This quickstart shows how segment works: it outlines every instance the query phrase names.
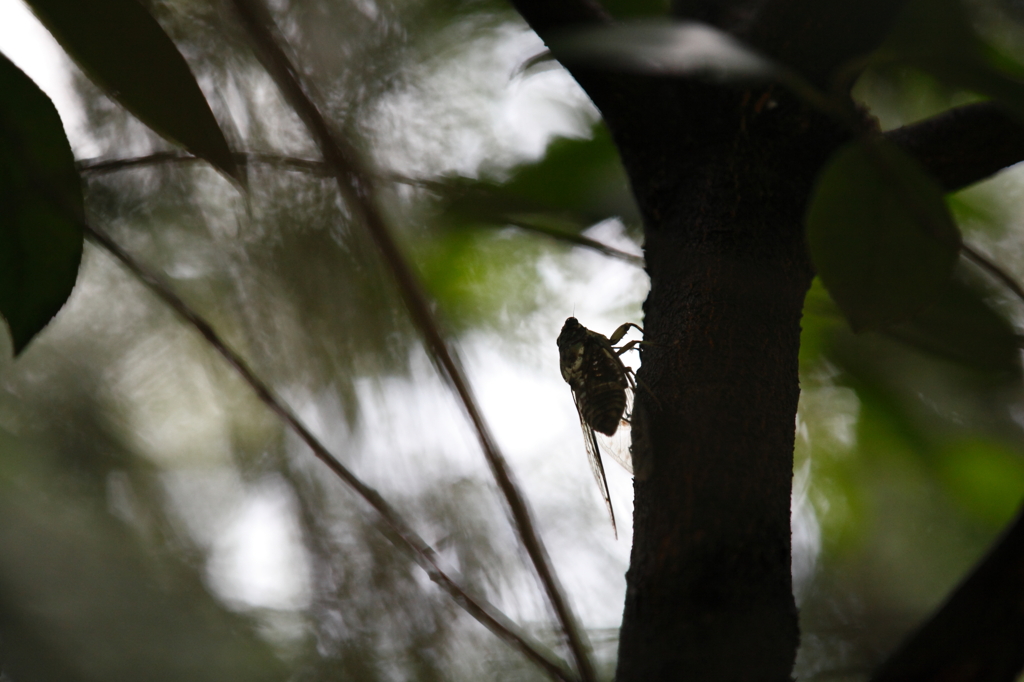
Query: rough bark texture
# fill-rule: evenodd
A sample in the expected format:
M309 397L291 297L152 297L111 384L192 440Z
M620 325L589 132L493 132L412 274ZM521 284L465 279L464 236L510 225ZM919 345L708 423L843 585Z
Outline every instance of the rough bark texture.
M955 191L986 178L1004 168L1024 159L1024 129L1019 122L993 103L982 103L955 108L929 119L888 132L885 136L918 159L939 182L946 191Z
M802 232L803 209L816 171L843 137L832 124L777 93L729 91L702 86L665 83L651 87L652 106L638 106L623 120L614 104L605 104L606 117L622 152L647 227L645 251L652 288L645 305L645 348L634 420L635 495L634 540L619 655L618 680L789 680L798 640L797 616L791 588L790 505L794 420L799 393L797 367L802 303L812 275Z

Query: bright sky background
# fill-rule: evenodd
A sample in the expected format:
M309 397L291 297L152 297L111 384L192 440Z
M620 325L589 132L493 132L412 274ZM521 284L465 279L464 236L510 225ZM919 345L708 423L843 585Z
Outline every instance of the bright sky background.
M81 130L83 116L77 98L72 90L69 69L75 68L49 33L38 21L21 0L0 0L0 51L30 76L35 82L53 101L60 115L76 156L87 157L88 143Z

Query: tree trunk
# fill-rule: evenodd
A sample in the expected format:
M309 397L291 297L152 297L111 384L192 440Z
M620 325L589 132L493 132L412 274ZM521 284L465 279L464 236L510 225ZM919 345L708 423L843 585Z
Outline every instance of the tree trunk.
M652 287L645 305L645 341L633 420L635 487L634 538L617 667L618 682L684 679L710 682L744 680L789 681L799 641L798 617L792 593L790 512L796 408L799 396L798 359L802 305L813 274L803 235L803 213L816 173L846 136L835 123L802 105L780 88L738 89L687 81L571 68L573 74L600 109L618 147L644 220L646 261ZM586 3L553 5L577 13L566 17L553 12L552 4L516 3L535 29L588 20Z
M604 97L625 90L589 88L615 136L645 221L647 267L652 287L645 305L645 340L634 421L635 532L619 655L617 680L789 680L798 642L798 621L791 587L790 508L795 417L799 393L798 358L802 303L813 274L803 239L802 216L815 173L843 137L834 125L777 90L741 91L649 79L639 93Z

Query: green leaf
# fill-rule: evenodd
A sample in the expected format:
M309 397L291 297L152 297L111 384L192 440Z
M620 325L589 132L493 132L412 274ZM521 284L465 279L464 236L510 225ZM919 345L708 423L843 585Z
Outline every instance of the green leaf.
M958 267L952 278L943 285L934 301L908 320L885 329L880 333L916 349L968 369L981 373L997 384L1019 383L1022 371L1018 337L1012 323L989 303L990 289L975 276L969 276L964 267ZM829 354L833 335L844 325L841 311L821 285L819 278L815 278L805 300L800 351L801 367L809 367Z
M56 110L45 94L22 72L0 54L0 205L3 209L0 213L0 312L8 323L16 353L20 352L63 306L75 284L83 247L81 224L83 209L82 192L72 153Z
M877 55L880 60L896 59L910 64L951 85L967 89L992 98L1008 106L1018 117L1024 117L1024 67L989 46L975 31L973 22L959 0L916 0L908 5L893 31Z
M938 454L937 462L940 479L955 499L976 518L994 529L1001 528L1010 521L1021 503L1024 490L1024 461L1017 450L997 441L974 437L947 444Z
M845 102L825 94L798 72L772 59L718 28L698 22L672 22L653 20L639 20L634 22L594 27L568 29L547 39L553 53L563 63L572 63L647 74L683 77L736 85L780 83L805 102L827 114L847 120L850 116Z
M421 281L443 310L447 320L459 329L482 324L499 327L529 314L535 308L541 286L536 277L535 263L538 256L538 244L519 235L497 230L448 229L418 244L415 253Z
M949 279L958 256L961 236L944 202L941 190L915 161L894 146L881 140L858 140L847 145L834 155L820 175L806 215L807 237L812 259L824 284L855 330L882 329L911 317L932 302Z
M1013 325L986 301L986 292L976 283L962 276L954 276L941 287L936 299L908 321L885 329L886 334L934 355L978 371L996 374L1014 381L1019 381L1021 373L1019 342Z
M229 176L241 178L227 142L184 58L157 22L137 0L27 0L28 5L61 45L91 79L139 119L158 133L204 159Z
M501 181L489 179L451 178L439 183L432 183L429 188L437 193L447 217L457 224L481 224L504 225L541 221L559 225L568 230L578 232L593 224L612 217L621 217L625 223L639 223L640 219L615 147L607 130L603 125L597 125L590 139L558 139L551 143L542 159L516 167L508 178Z

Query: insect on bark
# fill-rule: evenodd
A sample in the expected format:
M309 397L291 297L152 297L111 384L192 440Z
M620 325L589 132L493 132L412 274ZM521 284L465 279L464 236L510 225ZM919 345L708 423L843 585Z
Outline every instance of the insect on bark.
M619 356L629 350L636 349L640 341L631 341L621 346L616 345L632 327L642 331L640 327L632 323L625 323L615 330L610 338L582 326L575 317L568 317L557 339L560 358L561 374L570 387L580 419L590 465L610 515L614 532L617 538L617 529L599 446L597 433L612 436L623 427L629 425L632 397L635 386L632 370L624 365ZM610 452L627 470L632 471L627 447L623 452Z

